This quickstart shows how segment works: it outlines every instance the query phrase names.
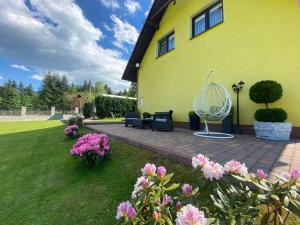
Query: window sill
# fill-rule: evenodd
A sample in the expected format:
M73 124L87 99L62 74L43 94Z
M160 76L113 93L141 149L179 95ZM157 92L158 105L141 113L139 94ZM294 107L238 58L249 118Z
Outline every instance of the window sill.
M200 36L205 33L211 30L220 25L224 23L224 21L221 22L217 24L212 27L210 27L210 28L206 30L201 33L197 34L198 35L192 36L188 39L191 40L199 36Z
M171 52L175 50L175 48L172 49L165 53L161 55L157 56L156 55L156 59L161 58L161 57L166 55Z

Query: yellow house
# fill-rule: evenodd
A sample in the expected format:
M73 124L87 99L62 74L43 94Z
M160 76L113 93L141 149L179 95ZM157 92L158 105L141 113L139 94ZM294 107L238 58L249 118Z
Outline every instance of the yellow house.
M284 92L282 98L271 106L284 108L288 114L288 122L293 123L293 136L300 137L300 7L295 0L225 0L221 1L201 0L155 0L127 66L123 75L123 79L138 83L138 99L140 112L150 112L174 110L174 119L177 125L184 125L188 120L188 112L192 110L193 99L198 90L204 85L205 79L210 70L215 69L215 79L227 88L231 93L234 105L236 107L236 97L231 88L232 84L242 80L246 83L240 97L240 119L244 133L252 130L255 110L264 106L253 103L249 98L249 89L255 82L263 80L275 80L282 84Z

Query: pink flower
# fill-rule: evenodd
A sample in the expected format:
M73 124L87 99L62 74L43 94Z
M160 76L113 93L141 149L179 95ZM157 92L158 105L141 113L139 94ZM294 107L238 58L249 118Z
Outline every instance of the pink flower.
M256 174L258 178L262 179L266 179L268 175L268 174L265 173L264 170L260 169L257 169Z
M156 221L158 221L161 217L162 216L160 212L154 211L152 215L152 218Z
M191 185L187 184L183 184L182 189L183 193L188 197L191 197L192 195L193 190Z
M169 205L167 204L172 203L173 199L172 201L172 197L166 194L163 196L163 205Z
M133 220L136 215L136 212L134 208L132 208L132 206L130 202L127 201L125 202L120 203L117 209L117 213L116 218L118 220L123 217L128 217L128 219Z
M177 201L175 206L177 211L179 211L182 207L182 205L180 201Z
M223 167L219 164L212 161L206 163L202 169L203 173L206 178L211 180L212 181L214 179L218 180L223 177L224 171Z
M201 154L196 155L198 156L192 158L192 166L195 168L200 167L202 168L205 164L209 162L209 158L208 158L205 156Z
M155 175L156 170L156 166L153 164L147 163L141 171L142 171L143 175L150 176Z
M207 220L205 217L204 212L201 211L197 208L192 205L188 204L189 205L185 206L178 212L177 213L176 225L205 225L207 221Z
M291 170L290 173L286 172L282 174L282 178L283 177L287 179L292 181L296 181L300 180L300 171L297 169L295 168Z
M150 182L148 178L146 178L142 181L142 185L143 189L146 189L150 187Z
M243 164L237 161L233 160L232 160L228 162L227 162L224 167L224 171L227 173L234 174L241 174L241 175L249 173L248 172L248 170L244 163Z
M135 219L136 215L136 210L134 208L130 207L128 210L128 219L132 221L133 220Z
M165 177L166 173L166 168L162 166L161 166L157 168L157 174L160 179L163 179Z

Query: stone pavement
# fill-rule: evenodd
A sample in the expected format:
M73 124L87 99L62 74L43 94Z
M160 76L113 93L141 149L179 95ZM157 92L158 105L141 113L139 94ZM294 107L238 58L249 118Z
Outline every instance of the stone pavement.
M288 142L282 141L274 141L258 139L254 136L246 135L236 135L234 139L212 139L197 137L193 136L191 131L183 129L175 129L174 132L153 132L148 129L136 129L129 127L125 128L123 124L102 124L100 125L88 125L86 126L96 131L105 133L116 139L124 141L130 144L161 153L177 159L186 163L191 163L191 158L200 153L205 155L212 160L223 164L227 161L234 159L245 163L250 170L254 172L257 168L261 168L268 172L274 172L278 174L288 171L292 168L300 168L300 140L292 140Z

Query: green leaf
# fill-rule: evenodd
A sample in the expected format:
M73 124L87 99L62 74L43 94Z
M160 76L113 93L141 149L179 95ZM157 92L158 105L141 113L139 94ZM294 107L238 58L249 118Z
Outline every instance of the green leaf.
M168 191L172 191L175 190L180 187L180 183L175 183L173 184L164 190Z
M168 225L173 225L173 224L169 217L165 215L164 214L163 218L165 221L165 223L166 221Z
M267 225L269 222L271 215L271 213L268 213L264 214L261 220L260 225Z

